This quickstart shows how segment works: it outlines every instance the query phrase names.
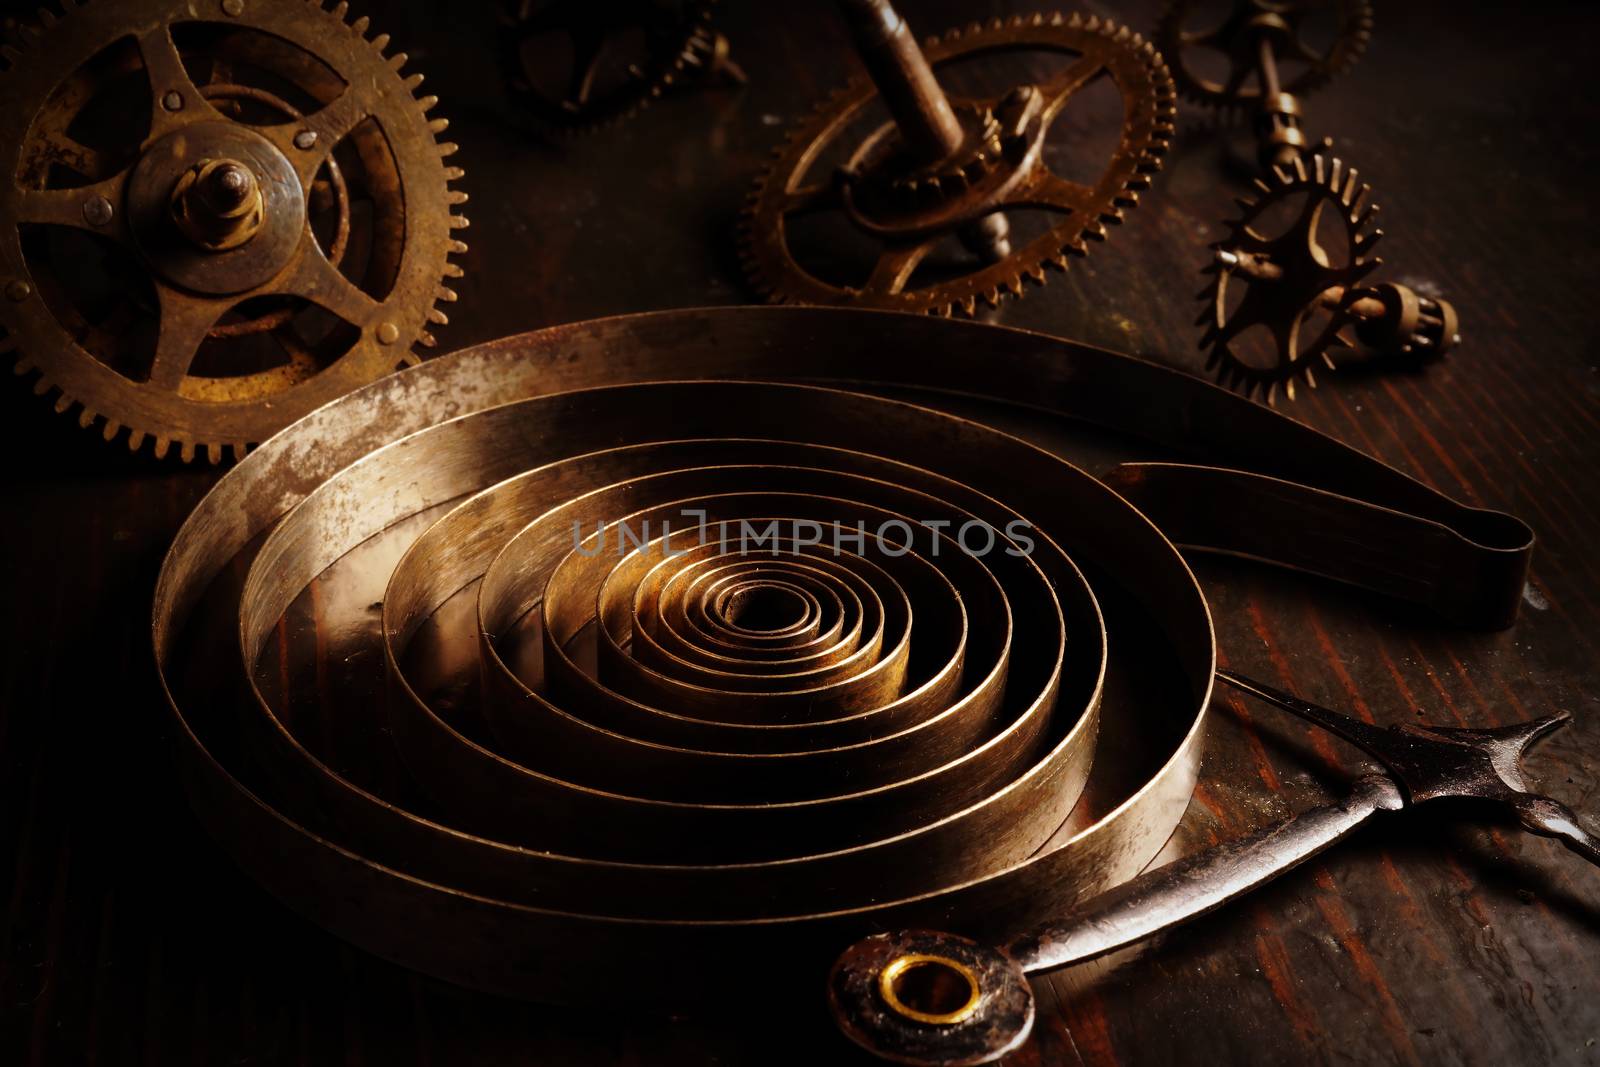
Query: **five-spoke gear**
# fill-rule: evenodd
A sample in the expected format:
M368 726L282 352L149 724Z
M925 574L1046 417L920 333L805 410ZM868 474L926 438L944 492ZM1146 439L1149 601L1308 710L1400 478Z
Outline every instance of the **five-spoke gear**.
M126 0L89 6L62 18L43 10L18 49L4 49L6 108L0 114L0 348L16 352L18 374L37 371L36 392L59 390L58 412L78 407L83 427L101 420L107 441L126 427L131 448L151 439L158 457L175 445L187 461L203 446L214 463L230 448L236 454L317 406L415 359L412 344L432 344L426 325L446 321L433 303L456 298L440 279L461 273L446 257L465 248L450 233L466 223L449 209L467 198L447 185L462 173L444 162L455 146L434 140L447 123L426 117L436 99L415 97L421 75L401 76L406 56L387 53L387 35L368 36L367 19L345 20L346 6L247 0Z

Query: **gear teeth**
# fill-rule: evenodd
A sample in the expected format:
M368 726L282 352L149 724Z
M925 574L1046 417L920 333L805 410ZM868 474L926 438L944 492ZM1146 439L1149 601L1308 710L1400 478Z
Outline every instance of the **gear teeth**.
M1053 13L1000 19L953 28L927 41L931 62L944 62L985 46L981 36L1002 28L1021 37L1006 41L1026 48L1028 27L1067 26L1073 32L1098 34L1130 54L1125 62L1140 68L1124 105L1129 109L1115 175L1121 179L1086 216L1079 216L1078 228L1069 235L1057 232L1058 250L1033 262L1006 261L1010 270L986 269L937 287L916 305L931 313L974 315L979 301L990 306L1024 293L1029 283L1043 285L1048 270L1066 270L1069 257L1085 257L1090 243L1108 240L1108 227L1125 223L1126 212L1139 204L1142 191L1149 189L1175 134L1176 92L1169 72L1151 43L1132 30L1100 17ZM735 222L737 257L753 291L774 303L786 299L781 287L764 275L763 264L772 259L762 246L774 237L763 228L780 176L775 170L829 135L818 127L830 120L845 93L868 97L876 90L858 79L813 107L809 119L790 126L755 180ZM972 173L956 171L904 183L902 189L915 204L961 193L973 180ZM1060 35L1040 35L1053 46Z
M434 348L437 344L437 340L432 334L422 330L418 335L418 343L427 348Z
M432 324L441 326L448 325L449 321L448 316L442 311L436 308L430 308L427 314L427 320Z
M470 222L464 215L450 215L448 226L452 230L469 228Z
M446 303L455 303L458 299L458 294L453 290L441 285L436 291L436 298Z
M448 130L450 123L448 119L440 117L432 120L428 123L428 129L430 133L436 136L443 133Z
M95 431L107 444L124 435L130 452L138 453L148 440L154 459L163 460L175 449L183 463L191 463L202 451L212 465L244 458L252 444L247 441L195 440L178 433L139 429L97 410L53 383L32 360L16 353L12 372L20 378L39 371L30 385L35 395L44 396L55 393L50 405L57 414L71 415L81 429ZM371 25L366 16L348 22L349 4L342 0L327 9L328 0L306 0L320 14L327 14L369 44L412 95L423 83L423 74L400 77L410 57L404 52L387 53L392 39L385 33L366 39ZM37 22L18 25L22 37L33 42L58 25L62 16L49 6L36 11ZM0 42L0 58L8 67L22 60L26 48ZM12 353L17 340L0 329L0 353ZM461 267L445 260L441 276L454 279L464 276ZM82 7L85 0L56 0L66 16ZM467 203L468 193L452 190L447 191L447 202L453 206ZM436 96L426 96L415 101L423 114L439 104ZM447 183L465 177L462 168L448 165L443 171ZM466 243L452 239L446 244L446 255L467 252ZM446 119L427 121L427 128L436 135L449 127ZM441 286L437 291L438 299L455 302L456 292ZM458 215L450 215L451 228L465 228L468 220ZM441 157L455 153L456 145L445 143L437 145ZM444 324L449 321L442 312L430 311L429 321ZM418 339L431 346L435 340L424 331ZM407 353L404 362L415 363L421 358Z

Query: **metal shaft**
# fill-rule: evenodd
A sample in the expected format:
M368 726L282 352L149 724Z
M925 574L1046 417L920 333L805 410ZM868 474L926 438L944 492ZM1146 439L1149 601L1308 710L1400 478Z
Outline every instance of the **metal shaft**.
M904 139L919 163L935 163L955 153L964 142L964 131L909 28L887 0L837 0L850 27L860 56Z
M1235 251L1219 250L1216 255L1219 264L1254 280L1267 281L1276 281L1282 278L1284 272L1281 266L1262 256L1242 250ZM1365 320L1384 316L1388 310L1381 300L1371 296L1361 296L1345 308L1358 318ZM1346 287L1335 285L1324 290L1315 297L1315 304L1327 308L1337 308L1346 295Z
M1281 91L1274 48L1269 34L1263 33L1258 36L1258 70L1260 78L1263 100L1269 100L1278 96Z
M966 140L965 132L907 24L887 0L838 0L839 7L850 27L858 51L914 162L922 166L937 163L957 154ZM1009 225L1003 214L994 211L963 226L957 233L966 249L983 259L995 262L1010 254Z

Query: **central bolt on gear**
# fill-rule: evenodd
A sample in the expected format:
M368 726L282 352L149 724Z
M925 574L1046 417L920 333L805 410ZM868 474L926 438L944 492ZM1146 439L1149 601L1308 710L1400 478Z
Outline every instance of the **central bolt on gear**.
M741 258L754 287L771 301L974 315L980 301L994 308L1004 295L1022 295L1025 280L1042 286L1046 268L1065 270L1068 256L1081 256L1133 207L1159 167L1173 131L1174 89L1159 54L1136 33L1097 17L1033 15L971 26L928 41L920 52L888 4L856 1L845 8L866 8L874 27L889 26L888 37L860 43L873 80L851 83L794 128L757 181L740 222ZM1092 185L1070 181L1052 172L1045 162L1046 141L1053 125L1075 94L1106 78L1121 97L1121 136ZM879 248L864 278L842 281L822 276L795 257L790 228L797 219L829 211L842 214L851 228ZM1054 75L980 100L945 96L929 69L975 58L1030 53L1074 57ZM953 268L956 276L925 280L918 273L943 239L954 234L978 259ZM1007 212L1046 211L1052 220L1043 231L1023 238L1011 230ZM881 97L896 118L851 143L846 138ZM849 150L845 164L831 177L812 176L818 160L839 147Z
M585 133L631 116L675 86L691 82L743 86L747 75L731 58L728 40L710 26L718 0L506 0L501 9L501 23L510 31L504 59L514 103L544 128L570 133Z
M1215 246L1214 260L1206 269L1214 278L1200 295L1208 306L1197 323L1205 327L1200 343L1221 383L1274 401L1280 389L1292 401L1297 379L1315 387L1315 368L1336 369L1335 354L1360 341L1367 349L1363 360L1405 361L1414 365L1438 358L1460 342L1457 314L1450 302L1423 296L1393 281L1368 288L1358 284L1382 262L1371 252L1383 232L1370 226L1378 209L1355 169L1318 155L1308 165L1298 159L1257 184L1262 195L1257 201L1240 200L1243 216L1228 223L1229 235ZM1285 230L1271 237L1267 223L1302 196L1304 200ZM1265 359L1244 338L1259 326L1272 338ZM1324 240L1318 228L1335 230L1338 239Z
M37 370L36 393L59 389L58 412L78 406L85 429L100 419L108 442L125 427L133 450L149 439L158 458L175 444L186 462L203 447L213 463L245 449L327 401L417 359L411 345L433 345L427 326L448 321L434 303L457 299L440 281L462 274L446 257L467 250L451 233L467 223L449 209L467 196L448 187L463 171L444 162L456 146L435 141L448 122L427 117L437 98L415 96L421 74L401 75L407 56L389 52L387 35L369 37L366 17L347 23L345 2L326 11L319 0L120 0L70 6L65 17L43 8L15 47L1 48L6 106L0 114L0 350L16 352L18 375Z
M1155 43L1170 64L1180 93L1199 104L1226 109L1253 108L1260 166L1267 169L1331 149L1331 140L1308 141L1302 128L1300 98L1318 89L1354 65L1364 51L1371 34L1373 10L1367 0L1239 0L1223 22L1208 29L1187 29L1203 6L1199 0L1174 0L1167 8L1156 30ZM1329 12L1336 20L1331 41L1320 49L1308 43L1305 22L1319 12ZM1206 52L1216 53L1227 66L1220 78L1209 77L1200 55ZM1284 81L1279 63L1299 64L1299 71Z

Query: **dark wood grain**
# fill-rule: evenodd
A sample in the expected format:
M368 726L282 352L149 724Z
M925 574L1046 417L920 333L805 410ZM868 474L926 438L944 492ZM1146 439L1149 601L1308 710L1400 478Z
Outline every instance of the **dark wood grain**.
M818 1008L801 1022L658 1020L506 1003L448 987L371 959L298 920L242 877L197 829L170 774L148 643L149 598L162 549L215 472L158 463L105 446L19 387L1 392L12 486L0 547L10 577L0 755L0 1062L38 1064L651 1064L839 1062L848 1057ZM1464 500L1521 514L1541 538L1520 625L1499 635L1451 631L1355 593L1229 561L1200 562L1227 665L1374 721L1488 725L1566 708L1577 717L1529 760L1535 783L1600 822L1600 557L1600 360L1593 314L1600 277L1592 203L1597 158L1591 50L1600 23L1587 4L1544 4L1534 13L1442 1L1384 6L1368 57L1307 105L1312 132L1331 133L1377 188L1390 277L1447 290L1462 310L1465 345L1421 375L1336 378L1292 407L1292 414ZM1600 1060L1600 875L1552 843L1420 812L1385 822L1270 888L1163 941L1038 981L1039 1034L1014 1063L1104 1065L1171 1062L1582 1063ZM388 1L362 5L427 74L462 148L473 228L446 348L564 321L628 311L747 301L732 249L733 218L749 181L788 122L854 67L828 3L729 3L725 26L753 80L747 90L677 94L628 124L555 149L516 133L485 58L493 21L478 5ZM1242 188L1218 148L1228 132L1189 106L1169 168L1112 241L996 319L1131 351L1198 372L1193 321L1205 248ZM1360 759L1338 741L1225 693L1201 783L1178 840L1187 848L1223 839L1325 798ZM902 0L903 11L923 33L1033 5ZM1089 6L1148 29L1152 4Z

